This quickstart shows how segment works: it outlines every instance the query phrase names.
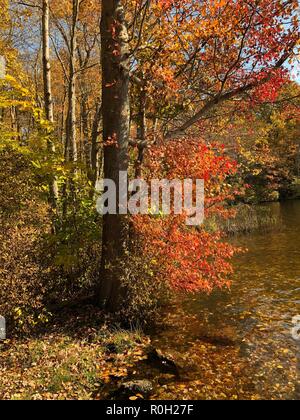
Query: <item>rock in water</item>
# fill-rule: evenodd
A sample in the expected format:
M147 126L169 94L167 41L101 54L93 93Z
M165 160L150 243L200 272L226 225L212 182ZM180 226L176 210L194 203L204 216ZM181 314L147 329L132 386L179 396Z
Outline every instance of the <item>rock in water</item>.
M148 362L155 368L156 368L165 373L166 373L172 374L179 378L179 371L177 366L170 356L167 356L163 354L158 350L154 348L151 348L148 353Z
M134 396L138 394L142 395L144 398L148 398L151 394L153 391L153 386L151 381L147 380L135 380L133 381L123 382L119 387L117 391L115 391L114 395L116 398L127 399L132 396Z
M211 335L204 335L200 337L200 341L216 346L227 347L234 347L238 345L239 344L237 340L233 338L225 336L219 335L221 336Z

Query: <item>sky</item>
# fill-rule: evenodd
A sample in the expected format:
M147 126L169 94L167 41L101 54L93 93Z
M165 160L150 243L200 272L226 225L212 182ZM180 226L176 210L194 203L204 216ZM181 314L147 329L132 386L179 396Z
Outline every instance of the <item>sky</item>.
M290 70L292 80L295 80L299 85L300 83L300 62L297 61L295 64L294 68L292 70L290 67L289 71Z

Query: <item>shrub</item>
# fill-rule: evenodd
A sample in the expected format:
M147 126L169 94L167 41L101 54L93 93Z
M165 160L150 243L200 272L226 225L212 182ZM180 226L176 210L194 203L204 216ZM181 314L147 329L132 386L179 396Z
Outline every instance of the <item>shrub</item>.
M101 248L100 234L101 230L101 225L97 218L95 207L92 200L87 200L87 191L78 186L78 194L64 217L60 217L58 228L54 234L52 228L53 214L48 204L47 183L47 177L38 175L32 160L32 156L21 150L5 147L0 150L0 183L1 187L0 222L0 314L9 319L8 326L18 330L26 331L40 323L48 322L49 316L48 307L59 305L69 299L75 299L80 295L89 293L93 290L98 271Z
M32 175L30 161L24 155L6 147L0 153L0 183L1 187L0 196L0 304L0 314L14 320L18 326L25 327L25 324L36 322L33 313L41 314L42 310L42 303L44 288L38 261L39 247L43 233L49 228L48 207L40 198L40 191Z

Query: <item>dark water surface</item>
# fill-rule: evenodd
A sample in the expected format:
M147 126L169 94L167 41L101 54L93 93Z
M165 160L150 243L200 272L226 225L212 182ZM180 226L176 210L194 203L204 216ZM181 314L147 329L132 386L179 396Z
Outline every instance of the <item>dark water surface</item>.
M163 323L167 326L154 335L153 342L161 350L170 354L180 366L180 378L176 379L170 375L154 372L148 372L158 384L154 398L196 399L213 399L217 398L244 399L299 399L299 372L300 342L293 339L291 331L293 317L300 314L300 200L283 203L271 204L272 212L282 220L280 229L266 233L254 233L234 238L233 243L248 249L246 253L236 257L234 281L230 292L217 291L208 297L200 295L178 302L166 313Z

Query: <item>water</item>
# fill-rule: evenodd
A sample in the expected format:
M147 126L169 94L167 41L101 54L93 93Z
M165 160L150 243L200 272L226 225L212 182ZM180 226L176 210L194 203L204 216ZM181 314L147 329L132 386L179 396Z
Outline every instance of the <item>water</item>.
M283 220L281 229L272 232L251 234L234 238L234 243L248 249L247 253L237 256L234 262L235 272L231 292L217 291L208 297L202 295L179 299L165 314L161 328L153 337L154 344L164 352L170 354L180 366L181 374L179 380L170 375L149 370L148 375L152 376L157 385L154 398L177 399L300 399L299 380L300 342L292 339L292 318L300 313L300 201L272 204L272 211Z

